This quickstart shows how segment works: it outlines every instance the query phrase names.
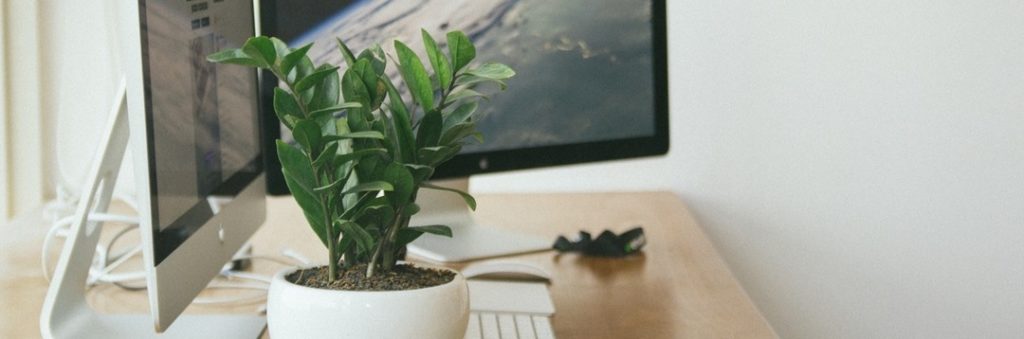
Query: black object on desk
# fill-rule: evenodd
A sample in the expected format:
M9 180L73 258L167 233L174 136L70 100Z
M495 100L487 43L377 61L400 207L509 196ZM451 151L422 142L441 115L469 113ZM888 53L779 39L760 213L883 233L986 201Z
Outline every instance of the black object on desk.
M592 237L590 233L582 230L577 241L571 241L561 235L553 244L553 248L560 252L570 252L577 251L590 256L615 257L623 257L636 253L641 250L646 243L644 232L642 227L636 227L618 235L608 230L603 231L596 239Z

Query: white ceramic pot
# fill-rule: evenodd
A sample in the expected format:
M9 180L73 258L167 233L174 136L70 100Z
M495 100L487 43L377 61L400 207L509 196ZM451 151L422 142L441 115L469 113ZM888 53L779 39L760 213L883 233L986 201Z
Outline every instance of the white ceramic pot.
M299 338L303 339L316 338L390 338L403 339L407 338L442 339L463 338L469 319L469 298L465 278L457 272L453 281L443 285L413 290L395 291L338 291L306 287L291 283L284 278L297 269L285 269L274 276L268 294L267 317L270 337L274 339Z

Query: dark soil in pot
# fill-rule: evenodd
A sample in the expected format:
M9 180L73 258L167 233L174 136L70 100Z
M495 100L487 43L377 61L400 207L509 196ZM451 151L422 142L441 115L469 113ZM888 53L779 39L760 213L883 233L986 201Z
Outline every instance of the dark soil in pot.
M372 278L366 278L365 274L367 267L366 263L346 268L339 268L339 279L329 283L327 266L298 270L285 277L288 281L302 286L325 289L355 291L389 291L410 290L431 287L446 284L454 279L455 273L451 271L417 267L412 265L402 264L396 265L392 270L385 272L376 271Z

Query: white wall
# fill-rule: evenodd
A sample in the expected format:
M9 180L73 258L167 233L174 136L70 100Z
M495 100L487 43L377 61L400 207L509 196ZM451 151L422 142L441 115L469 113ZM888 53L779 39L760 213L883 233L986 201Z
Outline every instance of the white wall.
M781 336L798 338L945 337L1024 337L1024 157L1024 1L824 1L820 0L730 1L669 1L670 22L672 150L665 158L477 177L473 181L475 191L566 191L662 189L673 190L689 204L738 277Z

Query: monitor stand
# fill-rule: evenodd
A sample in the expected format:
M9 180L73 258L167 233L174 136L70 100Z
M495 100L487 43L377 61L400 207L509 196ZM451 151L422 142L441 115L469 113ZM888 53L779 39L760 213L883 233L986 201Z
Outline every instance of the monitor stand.
M423 235L408 246L409 254L433 261L447 263L521 254L542 251L551 249L554 240L522 232L479 225L475 222L470 209L458 194L440 190L421 188L417 196L416 202L420 207L420 212L413 217L410 224L414 226L431 225L447 225L452 227L453 238L431 235ZM468 192L469 184L468 177L458 179L432 182L432 184L457 189Z
M54 276L46 295L40 320L40 331L45 338L257 338L264 329L265 319L259 316L221 315L181 316L165 333L156 333L153 317L146 315L123 315L101 314L91 308L86 299L86 283L102 229L97 221L89 221L89 214L106 212L129 140L125 82L123 78L109 116L110 120L91 168L86 185L78 204L68 238L62 250Z

